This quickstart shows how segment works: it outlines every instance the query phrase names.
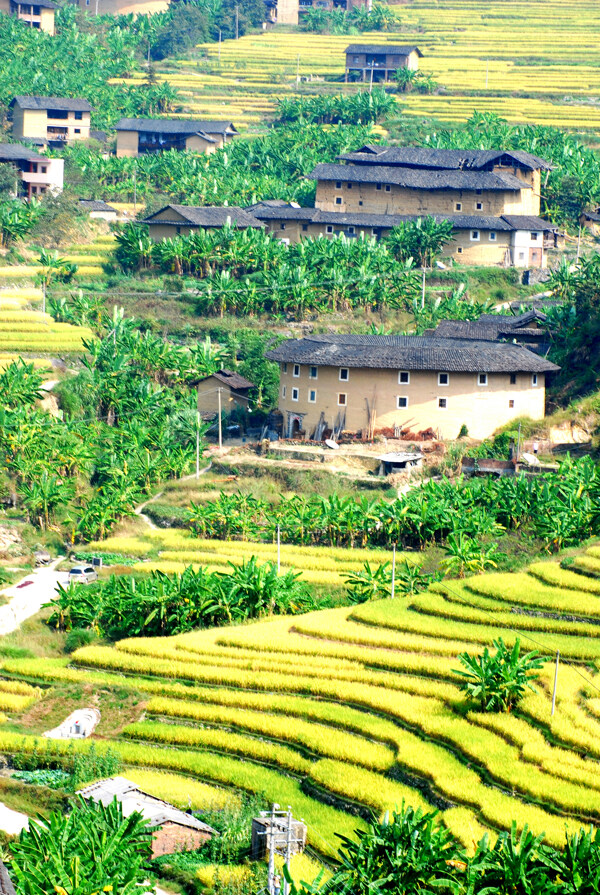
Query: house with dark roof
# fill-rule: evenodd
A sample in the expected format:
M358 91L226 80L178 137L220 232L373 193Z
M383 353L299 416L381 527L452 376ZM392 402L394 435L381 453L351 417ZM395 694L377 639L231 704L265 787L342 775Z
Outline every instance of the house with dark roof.
M266 16L269 23L273 23L298 25L305 13L314 8L327 11L338 9L346 11L359 7L363 7L370 10L372 6L372 0L265 0Z
M156 241L178 235L186 235L197 229L216 229L228 226L236 229L261 228L265 225L251 213L241 208L233 206L186 206L170 204L144 219L143 223L148 226L151 238Z
M34 2L28 3L19 2L19 0L0 0L0 11L14 16L25 25L38 30L54 35L55 31L55 10L59 7L51 0L34 0Z
M413 336L335 335L328 334L288 340L266 352L265 356L280 365L279 410L284 414L284 435L311 438L315 431L336 430L366 434L388 429L434 430L441 439L455 439L464 424L473 438L486 438L503 425L520 416L542 419L545 413L545 378L559 367L520 345L490 341Z
M393 78L400 69L405 68L417 71L422 53L417 46L384 44L371 45L361 44L351 44L345 50L346 59L345 76L346 81L351 80L387 81Z
M545 248L554 244L558 230L554 225L536 216L495 216L457 213L444 215L432 214L436 221L449 220L453 225L453 240L442 249L442 256L464 264L527 267L545 267L547 262ZM414 214L374 213L325 210L268 201L251 206L251 214L264 224L275 237L289 244L308 238L332 238L342 235L348 238L385 238L392 228L416 220L423 215Z
M76 98L44 97L40 96L17 96L9 103L12 114L12 133L16 139L29 141L43 145L48 144L61 145L67 142L90 139L90 120L91 106L87 100Z
M187 150L207 154L214 152L239 133L231 121L187 120L174 118L146 119L122 118L116 123L117 139L116 157L135 157L141 154L172 150L182 151Z
M116 221L119 213L117 209L102 200L79 199L79 206L81 210L87 212L91 219L101 219L109 221Z
M480 341L506 341L521 345L539 354L545 355L551 344L551 328L547 315L536 308L513 315L497 314L483 314L476 321L454 320L443 320L433 329L425 331L424 335L435 338L468 339Z
M49 158L36 152L28 147L18 144L0 143L0 163L12 164L18 173L19 181L18 195L28 199L49 192L56 194L62 192L64 179L64 160L57 158Z
M204 419L214 418L220 410L227 415L237 408L248 411L250 390L255 388L255 384L238 373L227 369L221 369L213 374L190 383L197 386L198 395L197 406Z

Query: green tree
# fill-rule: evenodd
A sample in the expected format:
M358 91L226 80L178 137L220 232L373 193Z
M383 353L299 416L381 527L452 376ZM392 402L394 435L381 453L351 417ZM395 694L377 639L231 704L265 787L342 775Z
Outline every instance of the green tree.
M543 661L535 651L520 655L520 639L517 640L511 649L500 638L494 641L495 654L491 655L487 647L477 657L465 652L458 656L463 668L455 671L463 680L460 688L471 701L478 703L482 712L510 712L523 697L527 688L535 692L532 682L537 679L539 670L543 667Z
M453 235L452 224L446 220L436 221L435 217L429 216L424 218L419 218L415 221L405 222L391 229L385 241L393 256L402 263L411 257L419 267L431 267L444 246L452 241Z
M209 21L204 11L196 3L174 2L170 11L171 15L157 32L150 48L150 55L153 60L161 60L167 57L180 55L198 44L206 41L209 36Z

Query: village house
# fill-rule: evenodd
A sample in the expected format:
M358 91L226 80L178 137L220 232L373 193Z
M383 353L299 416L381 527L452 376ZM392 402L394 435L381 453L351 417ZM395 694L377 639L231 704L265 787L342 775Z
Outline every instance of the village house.
M83 10L94 15L150 15L167 11L170 4L170 0L71 0Z
M229 415L234 409L248 410L250 390L255 387L254 383L237 373L227 369L221 369L213 374L195 381L190 384L197 386L198 394L197 406L204 419L213 418L220 411Z
M584 227L590 231L591 235L596 236L600 236L600 206L591 211L584 211L580 216L580 223L581 227Z
M116 221L118 217L119 213L117 209L102 200L79 199L79 208L83 211L87 212L91 219L102 219L108 221Z
M496 429L520 416L542 419L545 413L545 375L557 370L557 366L519 345L462 339L447 339L416 336L339 335L326 334L285 341L264 355L279 364L281 376L278 407L284 418L284 436L312 438L317 428L360 433L372 433L382 429L409 428L414 431L433 429L441 439L455 439L464 424L471 436L480 439L489 437Z
M372 0L265 0L267 20L272 24L287 24L298 25L303 15L312 8L330 11L337 9L348 11L356 7L366 7L369 11L372 6Z
M125 818L135 812L140 812L149 825L158 828L153 832L152 858L181 851L197 849L206 841L216 834L215 830L189 813L182 811L174 806L143 791L135 784L123 777L118 776L97 782L81 790L77 794L88 800L98 802L106 806L116 800L121 804Z
M58 8L56 4L50 0L36 0L32 3L22 3L15 0L0 0L0 11L15 16L24 24L30 27L43 31L52 35L55 33L55 10Z
M395 77L398 70L405 68L416 71L419 65L419 58L423 55L417 46L403 46L387 44L379 45L372 45L352 44L346 48L345 53L346 57L345 80L378 81L387 81Z
M116 157L136 157L141 154L171 150L182 151L186 150L207 154L214 152L239 133L230 121L187 120L181 119L143 119L121 118L116 125L117 140Z
M142 222L148 226L150 237L156 241L178 235L186 235L198 229L206 229L211 230L229 226L235 229L260 228L264 226L259 220L250 213L241 208L234 206L184 206L172 204L166 206L148 217Z
M83 99L33 96L16 96L10 103L12 114L12 129L13 137L18 140L26 140L43 145L49 144L60 145L66 142L89 139L90 135L90 117L91 107L88 101Z
M511 316L499 314L483 314L476 321L454 320L443 320L433 329L425 331L424 335L436 338L464 339L514 342L545 356L551 345L552 331L547 315L536 308L528 311Z
M0 143L0 163L7 163L13 165L17 171L20 179L19 195L28 199L49 192L56 194L62 192L64 177L64 159L49 158L19 144L12 144Z
M466 265L531 267L542 268L547 266L546 248L555 246L558 229L550 223L536 216L522 215L485 216L458 214L432 214L437 221L449 220L453 225L453 240L441 249L441 256ZM265 202L256 204L248 209L254 217L263 222L274 236L288 244L293 244L305 238L334 237L343 235L349 238L381 238L386 236L393 227L416 220L425 215L411 214L389 214L361 212L344 212L314 208L303 208L293 204Z

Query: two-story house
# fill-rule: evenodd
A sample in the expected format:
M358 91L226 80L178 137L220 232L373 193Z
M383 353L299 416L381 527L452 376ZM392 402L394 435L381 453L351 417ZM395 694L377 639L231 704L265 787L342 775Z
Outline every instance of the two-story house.
M500 427L521 415L541 420L545 414L545 376L560 368L520 345L471 340L408 336L350 335L327 334L288 340L266 352L266 357L278 363L280 368L279 410L284 414L284 435L311 437L318 427L359 433L410 427L414 432L432 428L443 439L455 439L464 425L471 436L480 439L488 437Z
M18 173L20 183L19 194L28 199L49 192L57 194L62 192L64 179L64 159L48 158L23 145L1 143L0 148L0 163L7 163L13 165Z
M364 7L370 10L372 6L372 0L265 0L267 20L271 23L298 25L303 15L309 10L314 8L329 11L336 9L347 11L357 7Z
M172 150L183 151L187 150L201 153L210 154L223 146L239 133L231 121L190 120L161 118L157 119L139 119L121 118L116 125L117 137L116 157L136 157L141 154Z
M19 2L19 0L0 0L0 11L14 16L27 26L43 31L52 35L55 33L55 10L59 7L51 0L34 0L34 2L28 3Z
M46 97L38 96L17 96L9 103L12 114L12 133L16 140L28 140L39 144L61 145L67 142L89 139L91 106L87 100L79 98Z
M399 69L406 68L417 71L422 53L418 47L413 45L408 46L387 44L377 45L351 44L345 50L346 57L345 80L378 81L387 81L393 78Z

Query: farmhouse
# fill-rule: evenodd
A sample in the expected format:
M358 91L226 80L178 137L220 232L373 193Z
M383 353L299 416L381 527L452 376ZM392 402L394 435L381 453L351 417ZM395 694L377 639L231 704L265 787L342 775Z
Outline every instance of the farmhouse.
M268 22L273 23L298 25L299 21L304 13L308 10L315 8L331 11L335 9L350 10L356 7L365 7L370 10L372 6L372 0L265 0Z
M303 435L310 438L325 421L327 428L362 433L397 427L420 431L431 428L443 439L455 439L464 424L473 437L484 439L500 427L520 415L542 420L545 412L545 376L559 368L520 345L473 340L412 336L337 335L314 335L298 340L288 340L266 353L266 357L279 363L281 375L278 407L284 416L284 433L289 437Z
M117 137L116 157L135 157L141 154L171 150L182 151L186 150L209 154L222 147L229 140L238 135L238 131L230 121L219 121L172 119L143 119L121 118L116 125Z
M149 825L157 828L153 835L152 858L185 850L195 850L217 833L214 829L172 805L142 791L138 786L125 778L118 776L97 782L77 792L86 800L92 800L107 806L115 799L121 804L126 817L135 812L140 812Z
M166 11L169 6L169 0L73 0L79 7L87 12L97 15L148 15Z
M557 230L555 226L537 216L507 215L496 217L490 215L432 214L437 221L449 220L453 227L453 240L442 249L442 255L462 264L526 267L547 267L546 248L555 245ZM343 235L349 238L365 237L378 239L385 236L395 225L418 220L419 214L389 214L361 212L344 212L284 204L272 204L267 202L250 207L253 216L264 223L272 234L287 243L295 243L304 238L333 237Z
M52 35L55 33L55 11L58 5L50 0L36 0L32 3L22 3L17 0L0 0L0 12L4 12L15 16L24 24L30 27L43 31Z
M86 211L91 219L101 219L109 221L116 221L118 217L118 213L117 209L102 200L79 199L79 206L81 210Z
M600 235L600 208L596 207L593 211L584 211L580 217L580 225L590 231L593 236L597 236Z
M378 45L372 45L352 44L345 49L346 59L345 80L358 80L387 81L394 77L397 71L403 68L418 70L419 58L423 55L417 46L401 46L388 44Z
M229 415L236 407L244 410L248 409L250 390L255 387L253 383L236 372L226 369L221 369L215 373L191 383L197 386L198 392L198 410L204 415L208 414L213 415L220 410Z
M24 139L41 144L57 144L90 138L90 118L91 106L86 99L32 96L17 96L9 103L12 110L12 136L19 141Z
M184 206L171 204L166 206L150 216L143 221L149 228L150 237L156 241L177 235L186 235L197 229L213 229L229 226L236 229L255 228L260 228L264 226L259 220L250 213L241 208L233 206L214 207L210 206Z
M49 158L19 144L12 144L0 143L0 163L10 163L16 168L21 182L19 194L28 199L46 192L60 193L63 189L64 159Z
M545 354L551 345L551 329L546 314L536 309L512 316L493 314L483 314L476 321L453 320L442 320L435 329L425 331L425 335L437 338L465 339L497 341L510 341L524 346L537 353Z

